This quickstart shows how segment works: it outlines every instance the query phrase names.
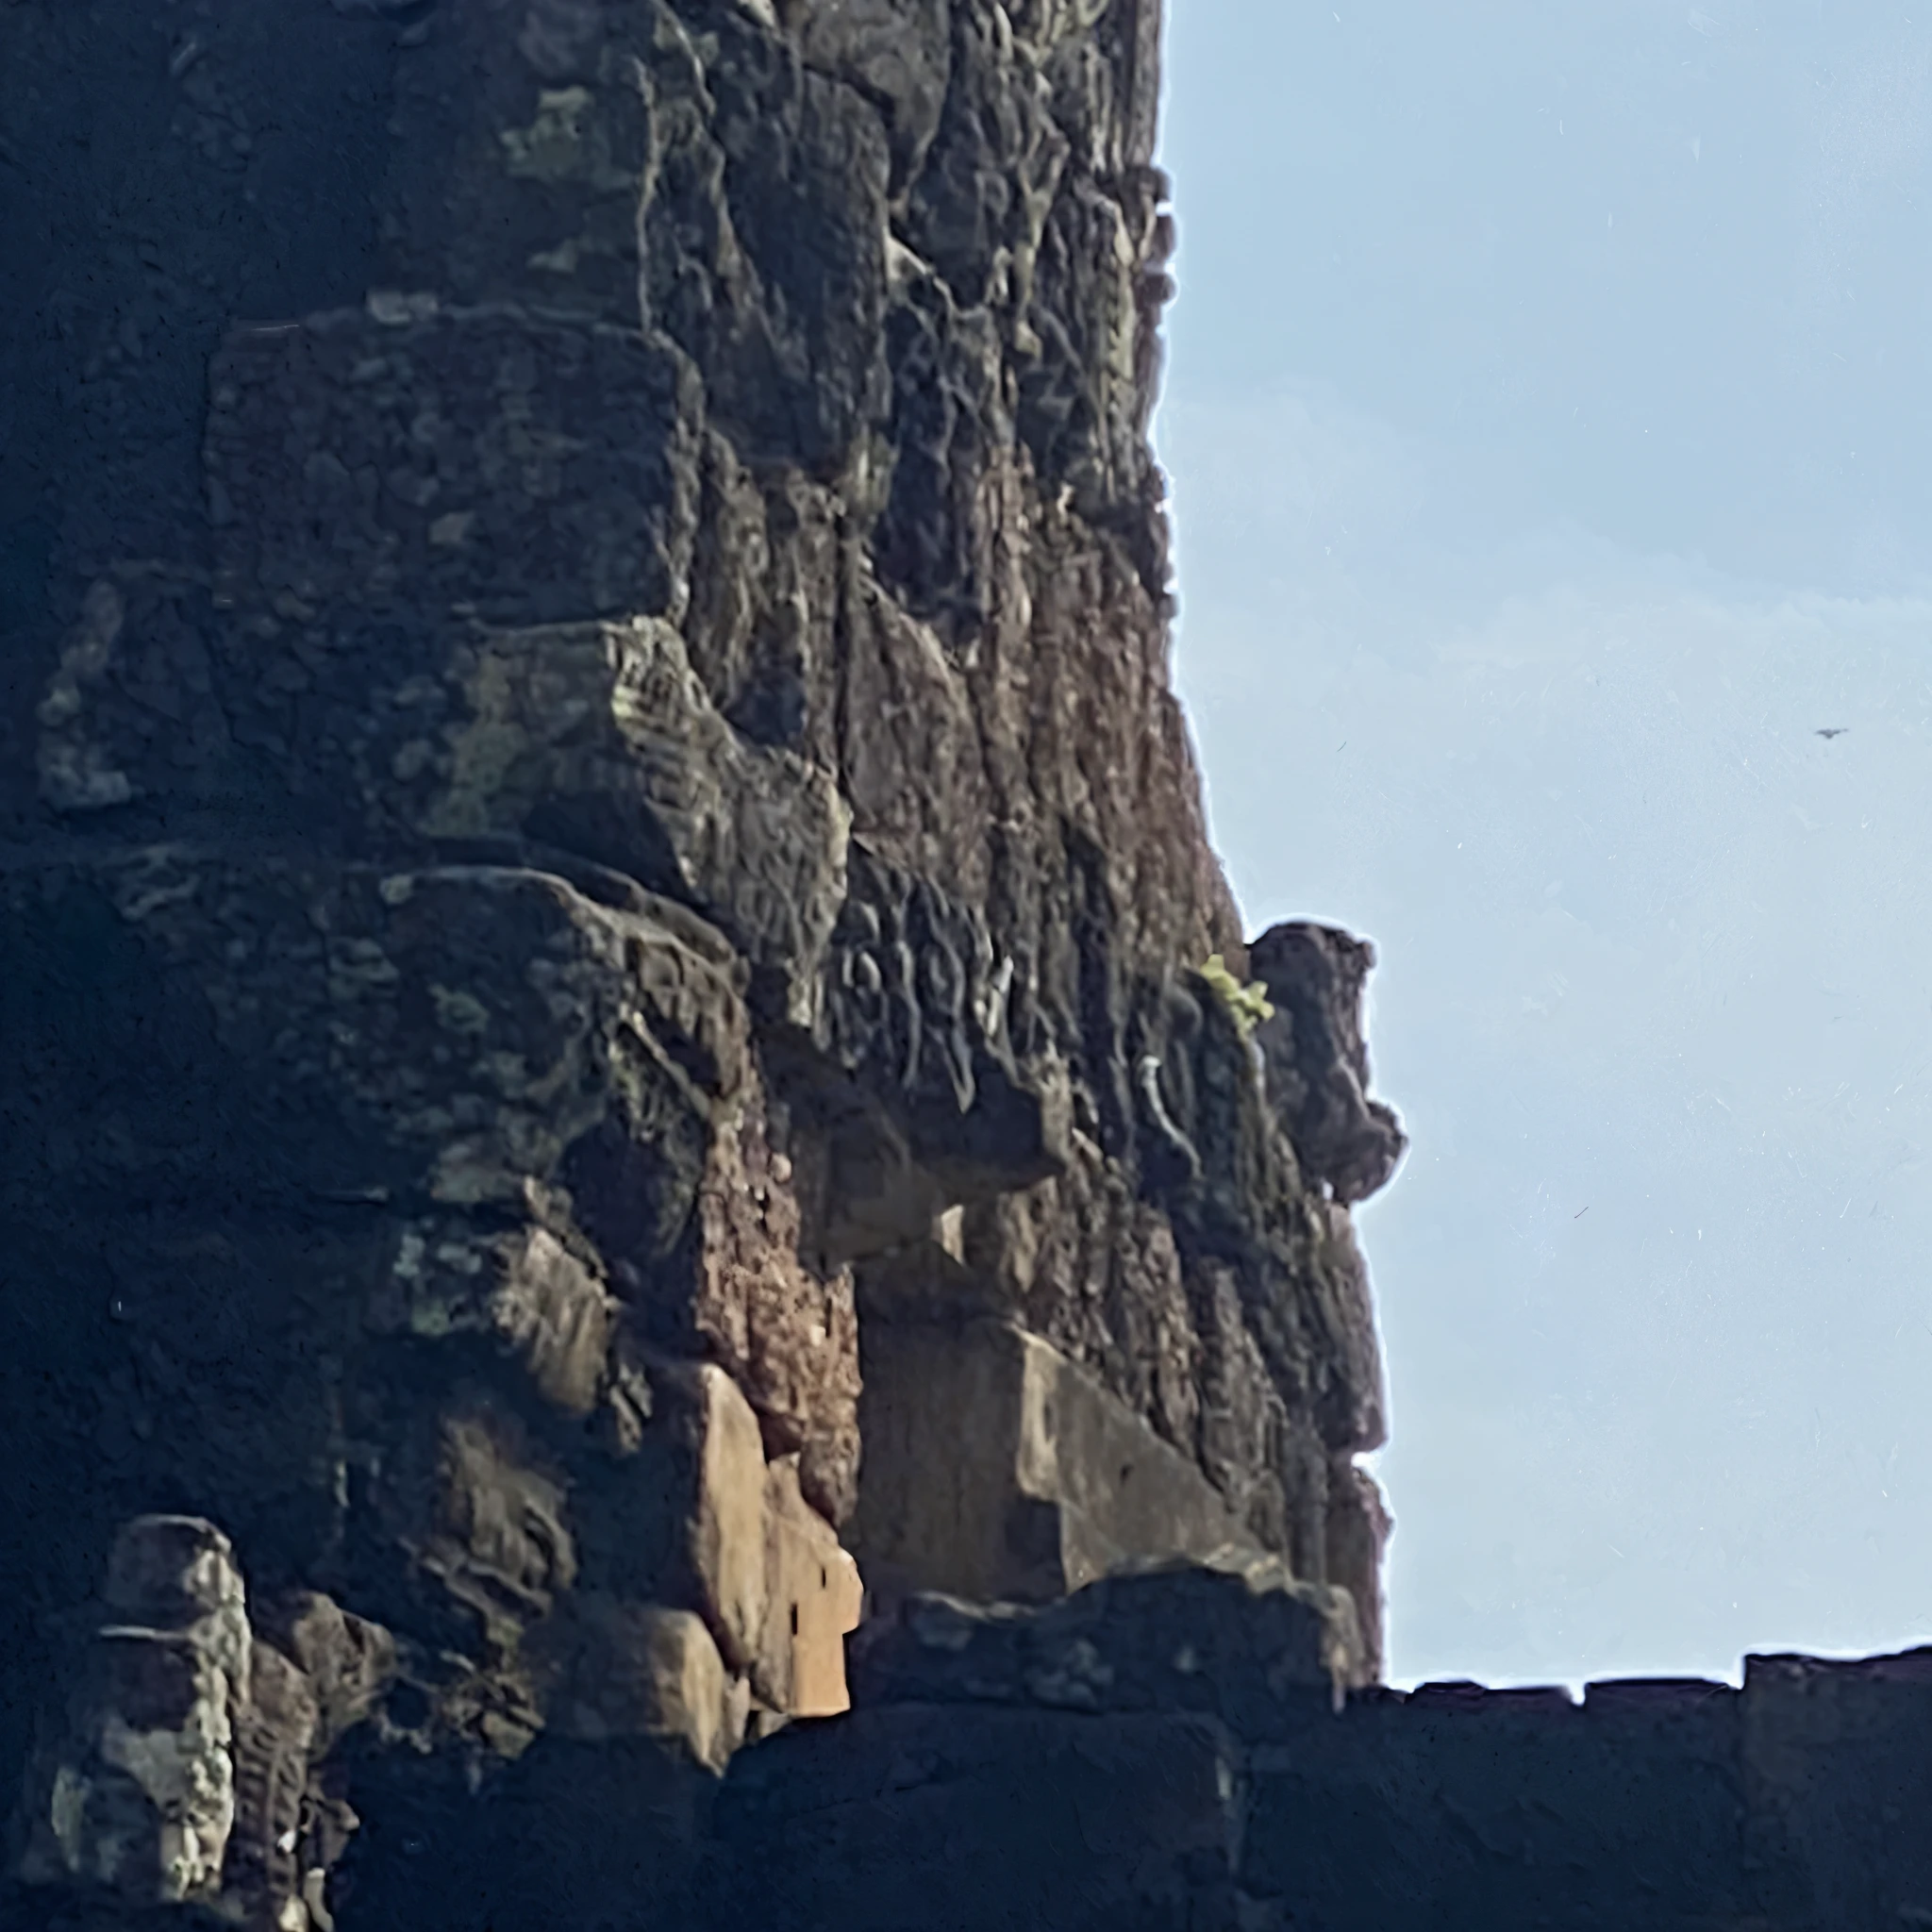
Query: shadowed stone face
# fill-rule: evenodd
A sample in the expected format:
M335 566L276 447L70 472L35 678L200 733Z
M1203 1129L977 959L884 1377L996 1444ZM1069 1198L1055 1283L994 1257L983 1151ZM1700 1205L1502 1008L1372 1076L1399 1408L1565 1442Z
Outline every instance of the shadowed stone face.
M301 0L258 8L0 6L0 167L32 157L32 206L8 204L7 464L0 490L0 1024L10 1105L0 1111L0 1408L10 1435L0 1544L0 1657L73 1706L29 1780L36 1882L204 1902L286 1932L355 1909L426 1925L597 1874L680 1908L703 1791L741 1741L846 1704L842 1649L874 1561L890 1598L939 1584L1048 1599L1140 1558L1234 1549L1375 1619L1376 1510L1352 1458L1380 1436L1379 1362L1346 1206L1376 1180L1350 953L1302 961L1319 1027L1257 1058L1194 969L1245 960L1166 675L1166 532L1146 433L1172 233L1153 154L1159 20L1151 0L997 7L985 0ZM603 1763L652 1791L650 1831L490 1838L491 1805L556 1806ZM113 1549L112 1626L67 1656L44 1615L85 1600ZM0 1776L28 1760L25 1697L0 1698ZM1189 1731L1190 1792L1212 1785L1219 1746ZM1211 1865L1218 1821L1173 1840Z

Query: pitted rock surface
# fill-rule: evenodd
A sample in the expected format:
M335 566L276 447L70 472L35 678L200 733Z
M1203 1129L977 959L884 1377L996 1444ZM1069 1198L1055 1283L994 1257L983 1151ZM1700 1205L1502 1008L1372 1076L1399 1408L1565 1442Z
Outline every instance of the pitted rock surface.
M8 239L0 544L0 1202L10 1235L0 1259L0 1656L21 1683L93 1681L60 1631L128 1522L172 1511L216 1526L253 1606L256 1701L235 1709L177 1890L325 1924L463 1923L464 1900L575 1898L618 1854L514 1851L491 1806L547 1818L599 1754L653 1794L633 1882L687 1898L708 1790L733 1751L844 1703L843 1638L865 1608L949 1584L1049 1599L1129 1563L1237 1547L1354 1614L1375 1658L1385 1511L1355 1458L1382 1441L1381 1365L1350 1206L1390 1174L1402 1137L1365 1090L1360 946L1333 934L1245 954L1168 675L1168 531L1147 436L1174 231L1154 154L1160 19L1153 0L278 0L261 7L0 4L0 181ZM1268 982L1280 1023L1251 1041L1202 966ZM214 1664L157 1623L163 1653L215 1739ZM0 1779L26 1775L26 1700L0 1697ZM1189 1792L1210 1787L1220 1746L1190 1729ZM1224 1856L1205 1824L1160 1884Z

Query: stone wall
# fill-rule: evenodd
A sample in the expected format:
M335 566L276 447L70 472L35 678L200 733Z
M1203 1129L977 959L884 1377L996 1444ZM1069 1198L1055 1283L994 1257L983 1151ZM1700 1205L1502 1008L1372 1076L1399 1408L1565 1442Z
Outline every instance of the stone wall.
M0 1779L22 1783L24 1911L216 1907L284 1929L343 1923L466 1924L465 1886L541 1901L601 1870L586 1836L498 1829L607 1787L671 1820L655 1884L674 1889L714 1774L745 1740L845 1702L842 1643L870 1570L879 1610L935 1585L1045 1602L1140 1557L1277 1556L1338 1621L1352 1681L1375 1674L1383 1510L1354 1457L1381 1441L1380 1364L1349 1207L1390 1174L1402 1136L1364 1086L1358 941L1304 927L1247 949L1204 833L1193 758L1167 681L1167 532L1147 439L1173 227L1153 155L1159 19L1141 0L0 0L0 1201L10 1238L0 1259ZM188 1522L225 1566L299 1746L250 1770L255 1706L158 1623L193 1693L154 1736L193 1736L229 1831L167 1814L202 1849L129 1859L59 1825L75 1777L99 1784L108 1705L83 1700L109 1553L154 1521ZM278 1619L318 1602L386 1659L355 1724L310 1724ZM338 1808L303 1860L275 1820L311 1785Z
M1245 1574L1197 1571L1108 1581L1046 1611L998 1612L936 1598L914 1602L859 1655L855 1716L776 1739L741 1757L727 1782L707 1857L729 1926L959 1932L992 1924L1082 1932L1120 1924L1164 1932L1849 1932L1932 1924L1932 1854L1917 1823L1932 1801L1932 1650L1842 1663L1790 1655L1747 1658L1741 1688L1690 1679L1597 1682L1576 1703L1563 1689L1494 1690L1461 1683L1333 1693L1332 1620L1318 1592L1255 1567Z
M1599 1684L1588 1694L1378 1690L1383 1502L1356 1458L1383 1440L1380 1366L1352 1207L1389 1180L1406 1142L1371 1086L1359 1014L1369 945L1306 924L1241 942L1167 676L1167 532L1147 439L1173 227L1153 154L1159 18L1147 0L0 0L0 1780L16 1792L0 1920L28 1929L858 1931L1387 1932L1483 1926L1815 1932L1931 1924L1924 1658L1752 1658L1743 1684Z

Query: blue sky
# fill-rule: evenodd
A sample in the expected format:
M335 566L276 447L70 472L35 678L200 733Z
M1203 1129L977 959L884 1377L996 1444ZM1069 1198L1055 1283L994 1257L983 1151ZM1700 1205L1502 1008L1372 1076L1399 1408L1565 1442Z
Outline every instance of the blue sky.
M1205 767L1214 833L1252 929L1290 915L1332 919L1377 941L1371 1039L1378 1091L1402 1110L1414 1145L1394 1183L1360 1210L1390 1365L1392 1442L1376 1459L1398 1524L1390 1557L1391 1677L1538 1681L1664 1671L1734 1676L1746 1650L1866 1651L1932 1641L1932 6L1748 0L1310 4L1295 0L1172 0L1163 160L1175 178L1181 245L1157 442L1172 481L1181 608L1175 670Z

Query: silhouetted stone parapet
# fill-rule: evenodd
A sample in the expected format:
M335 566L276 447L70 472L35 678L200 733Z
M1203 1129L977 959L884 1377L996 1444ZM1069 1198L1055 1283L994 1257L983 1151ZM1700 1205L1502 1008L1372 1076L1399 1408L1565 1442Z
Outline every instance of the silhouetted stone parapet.
M1292 1669L1268 1668L1278 1603L1184 1574L1105 1584L1046 1613L919 1604L857 1671L861 1710L850 1723L800 1732L739 1760L719 1810L714 1858L758 1875L736 1925L808 1924L842 1886L861 1923L938 1928L991 1923L1058 1932L1119 1922L1166 1928L1265 1927L1274 1932L1624 1932L1637 1926L1704 1932L1823 1932L1932 1924L1932 1859L1913 1822L1932 1800L1932 1760L1924 1744L1932 1653L1839 1663L1795 1657L1749 1658L1742 1689L1699 1680L1625 1680L1591 1685L1580 1704L1560 1689L1500 1690L1456 1683L1356 1692L1339 1707ZM1120 1819L1158 1818L1159 1831L1121 1843L1087 1825L1068 1766L1106 1761ZM962 1766L1024 1736L993 1781ZM918 1890L883 1849L896 1831L911 1845ZM1215 1765L1213 1792L1186 1773L1196 1740ZM1192 1858L1162 1850L1191 1818ZM1211 1731L1191 1732L1181 1710L1216 1712ZM856 1847L875 1847L879 1875L861 1877ZM1204 1615L1209 1595L1225 1595L1224 1615ZM970 1899L998 1916L974 1921Z

